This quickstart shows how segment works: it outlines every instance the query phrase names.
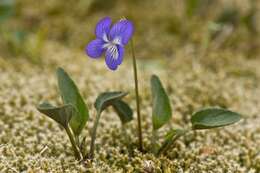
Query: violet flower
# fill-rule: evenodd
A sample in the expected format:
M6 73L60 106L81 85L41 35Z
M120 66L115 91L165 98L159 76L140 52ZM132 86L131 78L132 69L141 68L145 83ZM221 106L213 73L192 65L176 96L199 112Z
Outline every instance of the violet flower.
M106 17L102 19L97 23L95 31L96 39L90 42L86 47L86 53L89 57L94 58L100 58L105 51L105 61L108 68L112 70L116 70L118 66L122 63L124 54L124 47L132 37L134 30L134 28L132 22L128 20L124 19L120 20L116 23L110 28L110 27L112 23L111 19L108 17Z

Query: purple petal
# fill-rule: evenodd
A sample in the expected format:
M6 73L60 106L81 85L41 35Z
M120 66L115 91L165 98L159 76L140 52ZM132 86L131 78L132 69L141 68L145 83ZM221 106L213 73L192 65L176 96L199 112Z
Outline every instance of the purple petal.
M95 31L95 33L97 37L104 40L104 41L108 41L103 38L105 37L107 39L108 34L110 30L110 27L112 22L110 18L108 17L106 17L102 19L97 23Z
M119 56L117 62L119 66L121 63L122 63L124 54L124 47L119 45L116 47L118 48Z
M128 20L124 19L125 20L120 20L120 21L113 25L110 31L109 35L112 40L117 39L119 39L121 42L121 44L126 45L131 38L133 34L134 30L134 28L132 22Z
M122 46L118 46L114 45L115 46L108 47L106 51L106 59L105 57L106 63L109 69L114 70L116 70L119 64L120 65L122 63L124 52L124 48Z
M92 41L87 45L85 50L87 55L92 58L97 58L101 56L104 51L104 50L103 46L105 42L103 40L99 39L96 39Z

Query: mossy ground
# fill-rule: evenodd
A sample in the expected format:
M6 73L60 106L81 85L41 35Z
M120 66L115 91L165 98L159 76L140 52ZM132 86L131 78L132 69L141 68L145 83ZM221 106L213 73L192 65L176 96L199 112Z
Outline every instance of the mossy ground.
M150 169L156 172L211 172L260 172L260 135L259 98L260 94L259 83L260 73L258 59L246 59L230 52L209 53L206 58L201 59L188 52L165 61L139 61L140 86L145 149L149 148L151 133L151 99L149 85L149 76L154 72L160 76L169 94L173 108L173 117L171 121L160 133L164 134L169 127L190 127L189 119L192 112L203 106L222 106L240 112L244 115L242 121L229 127L214 130L202 131L191 133L178 141L174 147L165 156L155 157L148 152L144 154L137 152L136 121L132 121L125 127L127 135L123 133L120 121L113 111L107 111L102 115L100 127L98 131L96 156L93 163L87 162L83 164L77 163L72 154L69 141L66 135L56 123L37 112L35 106L43 100L49 100L55 102L60 102L56 84L55 71L56 66L62 66L69 72L79 87L90 108L90 119L84 132L89 143L89 134L87 130L91 129L95 113L92 103L99 92L117 90L131 91L127 99L134 108L134 102L133 82L130 57L126 55L126 60L116 73L105 69L103 60L95 61L88 59L80 52L68 50L63 47L56 46L49 43L45 50L46 54L41 67L33 65L24 60L1 60L1 96L0 105L1 117L0 121L1 131L0 139L1 143L0 150L1 154L0 169L4 172L18 172L22 171L35 172L81 172L87 171L94 172L144 172ZM186 52L185 48L179 52Z
M118 2L115 11L106 12L114 16L124 14L127 8L136 10L135 14L131 9L127 15L137 21L135 40L138 63L145 153L140 153L137 149L136 118L124 127L112 109L103 113L98 131L96 145L96 154L93 162L78 163L74 158L68 138L63 130L56 123L39 113L36 109L36 105L45 100L57 104L61 103L57 88L55 71L58 66L63 67L71 76L78 86L90 110L90 119L83 133L87 138L87 148L90 141L90 132L95 116L94 101L100 92L117 90L130 91L126 99L134 109L135 108L133 76L130 53L128 49L123 63L116 72L109 71L105 66L104 60L90 60L84 53L85 35L90 41L94 24L106 11L90 14L89 21L80 21L76 20L72 23L73 16L68 15L63 21L59 20L63 14L55 13L59 6L43 4L40 11L33 10L34 4L29 0L22 2L28 13L21 13L23 17L41 16L33 20L40 27L45 26L50 28L48 32L52 37L45 40L41 50L41 61L32 61L25 58L27 54L12 57L3 50L0 57L0 172L127 172L189 172L193 173L214 172L242 173L247 172L256 173L260 172L260 71L259 42L257 35L251 34L242 27L236 30L228 36L223 35L206 44L204 39L207 35L202 27L205 23L197 18L193 18L190 22L180 22L181 18L169 17L172 12L169 5L170 1L165 1L158 10L153 10L156 6L156 2L142 4L136 1L129 1L127 6ZM164 155L156 157L149 152L151 134L152 130L151 119L151 107L150 78L151 74L158 74L169 94L173 111L171 122L159 131L162 137L171 127L190 127L189 119L192 113L202 107L209 106L220 106L239 112L243 115L243 119L238 123L228 127L211 130L194 132L190 133L176 142L175 146ZM69 34L66 45L60 38L66 37L61 34ZM39 19L43 19L47 16L49 21L37 23ZM150 11L150 15L146 15L142 8ZM87 23L88 28L83 28L77 27ZM144 14L144 21L137 19ZM55 23L59 27L52 27ZM69 8L64 4L64 9ZM178 31L178 26L183 27Z

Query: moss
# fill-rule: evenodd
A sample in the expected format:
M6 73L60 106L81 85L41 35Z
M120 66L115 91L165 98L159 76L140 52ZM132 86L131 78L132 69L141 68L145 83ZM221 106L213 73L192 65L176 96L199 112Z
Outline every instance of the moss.
M88 131L92 126L95 113L92 103L99 92L117 89L131 92L127 99L134 108L133 86L129 85L132 81L132 73L128 73L131 61L126 60L115 74L106 69L102 60L95 62L85 58L83 54L73 50L67 51L65 47L50 43L45 48L45 53L43 61L44 70L26 61L22 61L23 66L16 67L22 62L10 60L5 60L1 69L1 89L0 110L1 114L0 123L1 127L0 140L0 171L5 172L25 171L32 172L60 172L64 171L71 172L176 172L184 171L191 172L206 172L214 170L216 172L234 171L239 172L251 171L255 172L259 171L259 148L260 144L259 135L259 126L260 120L258 115L259 109L259 82L260 72L257 67L259 64L258 60L234 56L229 58L213 59L209 57L214 56L227 57L228 52L211 52L207 60L203 59L193 59L189 61L181 54L173 61L159 66L152 72L159 75L168 89L174 112L172 122L159 132L163 134L171 127L179 126L184 127L190 126L189 121L190 116L193 111L203 106L219 106L228 107L244 114L244 120L237 124L227 128L191 133L179 140L172 149L167 152L165 156L155 157L148 152L143 154L137 151L136 125L134 121L126 125L126 134L122 132L120 121L113 111L106 111L102 116L97 138L97 150L95 159L92 163L88 161L82 164L75 162L66 134L56 124L36 111L35 105L44 100L55 100L58 96L55 75L55 69L58 65L64 67L74 78L89 105L91 116L84 133L87 137L87 145L90 140ZM151 115L149 85L147 85L151 72L149 68L142 68L142 61L140 67L140 73L144 138L145 148L149 149L151 129ZM123 81L121 74L125 74ZM156 59L153 63L157 63Z

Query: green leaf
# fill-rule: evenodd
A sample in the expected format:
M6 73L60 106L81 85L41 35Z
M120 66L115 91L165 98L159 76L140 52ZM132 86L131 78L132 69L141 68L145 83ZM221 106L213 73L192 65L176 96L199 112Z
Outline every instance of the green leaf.
M87 107L82 97L81 96L77 87L73 81L69 76L62 68L58 68L57 70L57 74L59 89L61 95L63 100L64 104L69 104L73 105L76 109L76 111L73 115L69 123L73 131L76 136L80 136L79 135L84 127L89 117L89 112Z
M117 113L122 123L123 124L124 124L132 120L133 118L133 112L129 105L125 102L121 100L117 100L113 102L112 105L113 107Z
M71 120L73 113L74 115L75 109L72 105L65 105L58 107L56 107L47 102L45 102L36 107L40 112L46 115L52 119L54 120L65 128L67 127L70 120Z
M156 130L163 126L165 124L169 121L172 115L172 112L169 99L159 79L156 75L154 75L151 78L152 97L153 99L153 111L152 116L153 128Z
M96 110L100 113L109 106L113 104L115 101L119 100L128 94L125 92L117 91L115 92L105 92L100 94L97 98L94 105L95 105Z
M225 126L238 122L241 118L241 115L235 112L230 111L225 109L219 108L208 108L197 111L193 114L191 120L193 128L194 129L198 130L199 129L208 129Z
M169 149L172 144L180 137L186 133L186 131L181 129L172 129L166 134L165 139L165 140L158 151L158 154L160 154L164 152Z

